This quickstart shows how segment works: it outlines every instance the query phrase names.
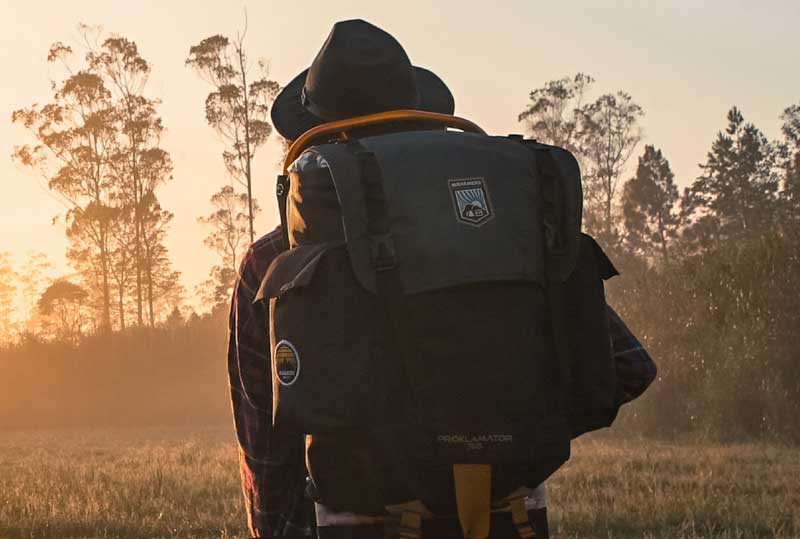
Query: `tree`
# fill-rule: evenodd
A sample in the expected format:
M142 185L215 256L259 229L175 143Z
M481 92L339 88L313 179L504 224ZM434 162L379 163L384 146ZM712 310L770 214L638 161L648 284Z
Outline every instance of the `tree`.
M172 163L169 154L160 147L163 125L157 113L158 100L148 98L144 94L151 69L150 64L140 55L136 43L125 38L116 36L104 40L100 46L96 46L87 40L87 62L93 70L103 75L114 96L118 111L118 145L111 161L116 179L118 203L129 210L124 214L132 217L133 227L122 227L132 232L131 245L133 252L130 260L135 269L137 323L142 326L146 303L149 325L154 326L153 300L154 294L152 272L157 269L152 258L153 251L163 251L163 245L152 245L152 235L149 243L145 229L162 228L166 226L166 222L146 222L147 219L171 218L171 213L160 211L155 191L171 179Z
M38 322L37 317L37 301L49 283L53 271L53 267L47 256L41 252L29 251L17 278L20 284L20 290L22 294L21 318L24 322L26 331L33 332Z
M624 92L603 95L594 101L587 101L587 94L594 82L593 77L579 72L576 76L549 81L543 86L530 92L528 106L518 117L519 121L525 123L529 135L545 143L562 147L572 152L581 166L586 204L585 228L600 238L611 248L619 241L613 218L618 184L628 161L640 141L639 119L643 116L643 110Z
M121 332L126 329L129 312L136 312L139 302L134 301L137 305L131 305L130 292L137 276L135 260L135 247L132 247L132 240L135 236L134 228L136 224L131 207L123 207L121 217L114 222L111 231L111 260L110 271L116 304L116 312L118 323L118 328ZM139 300L141 288L133 286L136 293L135 300Z
M216 252L222 259L220 264L213 267L210 279L204 283L206 300L216 304L226 301L230 298L231 291L237 272L242 251L246 246L246 240L248 232L248 211L250 207L256 215L260 210L256 203L249 207L247 194L237 194L232 186L228 185L223 187L210 198L214 210L210 215L197 219L200 223L211 227L211 232L204 240L204 244Z
M16 111L11 118L31 130L38 143L15 148L15 156L19 161L44 173L52 190L60 194L67 208L68 257L81 274L91 303L97 306L103 329L112 329L111 306L113 300L120 329L126 326L126 313L132 292L139 326L144 323L145 308L151 327L155 322L154 301L159 292L154 288L155 272L164 272L168 259L163 243L164 232L172 214L161 209L156 196L156 190L171 178L172 164L168 153L160 147L163 126L157 112L158 101L144 95L151 67L140 54L135 43L123 37L113 36L101 40L101 29L80 25L79 30L85 46L84 63L80 70L72 69L71 60L75 55L71 47L58 43L52 45L48 58L50 62L62 61L68 75L62 84L54 84L55 94L52 104Z
M115 133L116 112L111 99L111 95L103 80L98 74L86 69L74 71L66 64L68 75L61 83L53 83L54 93L52 103L18 110L12 114L12 121L21 124L33 134L37 144L15 147L14 157L24 165L39 170L47 177L50 189L58 193L68 209L66 213L68 236L90 249L74 249L72 253L86 255L80 262L91 268L98 279L101 298L100 313L101 327L107 330L111 328L110 309L111 302L109 241L111 224L118 215L112 199L113 183L109 171L109 158L116 144ZM50 49L47 61L54 62L68 58L72 53L72 48L56 42Z
M618 185L627 163L642 138L638 120L645 114L640 106L633 102L631 96L624 92L603 95L581 111L580 125L581 153L585 165L584 174L586 209L586 229L603 240L610 247L616 245L619 238L614 219L614 205Z
M800 220L800 104L796 104L785 109L781 117L783 122L782 129L784 141L780 147L783 159L783 166L785 173L782 190L780 195L786 209L786 216L789 220L796 221Z
M146 278L148 318L151 328L155 325L156 320L166 316L169 309L176 306L180 303L184 289L180 283L180 272L174 270L166 248L164 244L167 228L173 218L173 214L163 209L155 199L155 195L151 193L143 198L142 226L143 260Z
M625 184L623 190L622 202L625 231L625 242L637 256L652 260L654 252L659 252L663 263L669 261L669 245L676 235L679 224L679 215L675 208L680 197L669 163L660 150L651 145L647 145L644 150L644 154L639 158L636 175Z
M8 252L0 252L0 343L10 340L12 336L14 328L14 303L16 292L16 288L13 283L16 275L10 263L10 256Z
M247 29L245 20L245 30L233 41L221 35L210 36L191 48L185 63L192 68L213 87L205 102L206 121L222 138L226 145L223 155L225 166L230 175L246 187L250 243L254 241L254 221L256 204L252 196L252 163L256 150L266 142L273 129L268 121L269 106L281 87L276 82L268 79L266 64L259 61L259 71L254 80L248 82L249 71L244 46L244 40Z
M734 107L727 114L728 125L725 131L719 133L708 154L706 163L701 165L703 172L685 192L682 201L683 212L688 221L688 237L694 240L697 248L706 248L719 242L752 232L762 230L775 222L779 176L776 170L776 149L752 123L747 123L738 108ZM692 228L702 226L705 232L713 237L713 244L708 243Z
M530 135L540 141L565 148L575 153L580 153L581 146L579 124L584 112L586 94L594 81L591 76L579 73L571 78L567 77L546 82L544 86L531 91L529 95L529 103L526 109L518 115L518 121L524 122Z
M41 313L49 319L55 339L70 342L76 342L82 335L88 323L88 317L86 311L86 301L89 295L86 291L79 286L65 279L58 279L49 286L43 293L38 302L38 306Z

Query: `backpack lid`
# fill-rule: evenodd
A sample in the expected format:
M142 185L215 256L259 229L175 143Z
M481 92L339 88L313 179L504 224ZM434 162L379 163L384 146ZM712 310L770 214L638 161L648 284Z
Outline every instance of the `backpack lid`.
M444 131L416 131L390 134L360 139L360 143L376 156L383 178L383 187L389 211L399 275L406 293L415 293L480 282L501 281L528 281L545 285L544 238L542 218L543 197L534 152L510 138ZM310 161L328 167L339 201L344 232L353 269L362 286L375 292L375 276L370 261L370 240L368 236L364 186L358 161L348 144L325 144L307 149L316 156ZM564 234L568 243L577 246L580 224L580 213L567 221L578 225ZM580 199L579 176L578 187L567 191ZM304 215L302 226L313 220L314 215ZM581 208L580 200L565 207ZM573 268L566 266L564 280ZM292 229L292 219L286 225Z

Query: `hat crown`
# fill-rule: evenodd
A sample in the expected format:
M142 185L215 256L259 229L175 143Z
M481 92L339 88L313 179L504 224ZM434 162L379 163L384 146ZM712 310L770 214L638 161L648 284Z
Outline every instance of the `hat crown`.
M414 69L404 49L396 39L383 30L363 20L349 20L336 23L309 69L303 91L303 105L314 114L326 120L332 120L394 109L415 108L419 102L419 97Z

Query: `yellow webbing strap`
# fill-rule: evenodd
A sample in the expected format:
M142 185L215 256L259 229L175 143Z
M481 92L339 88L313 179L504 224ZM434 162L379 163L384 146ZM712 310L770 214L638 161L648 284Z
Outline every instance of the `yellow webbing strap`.
M489 534L491 502L491 466L474 464L455 464L453 468L458 517L463 531L465 539L487 539Z
M399 539L420 539L421 533L421 514L413 511L405 511L401 514L398 532Z
M510 505L512 520L516 528L521 539L530 539L535 538L536 535L525 507L525 502L524 497L519 497L511 500Z
M466 119L449 115L417 110L393 110L326 123L312 128L301 135L289 146L284 164L284 174L288 174L289 167L300 155L307 148L317 142L333 135L347 139L347 132L353 129L401 121L423 121L468 132L485 134L485 131L476 124Z

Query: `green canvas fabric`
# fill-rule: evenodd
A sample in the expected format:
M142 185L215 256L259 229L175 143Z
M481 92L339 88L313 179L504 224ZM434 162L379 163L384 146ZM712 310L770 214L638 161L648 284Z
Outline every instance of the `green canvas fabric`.
M390 134L362 139L361 143L376 155L384 180L384 188L391 218L391 229L404 290L411 294L478 282L515 281L545 284L542 218L542 197L534 153L518 142L508 138L441 131ZM375 292L374 276L370 264L363 188L356 159L344 144L328 144L309 149L328 167L340 208L344 236L358 280L368 290ZM572 183L567 188L568 229L563 232L572 253L566 257L559 273L564 281L574 267L580 227L580 179L577 171L562 176ZM458 181L480 180L490 214L482 223L460 221L454 191L458 191ZM294 228L306 230L313 226L315 206L307 203L308 196L290 197L288 210L290 235ZM303 177L292 188L295 193L302 189Z

